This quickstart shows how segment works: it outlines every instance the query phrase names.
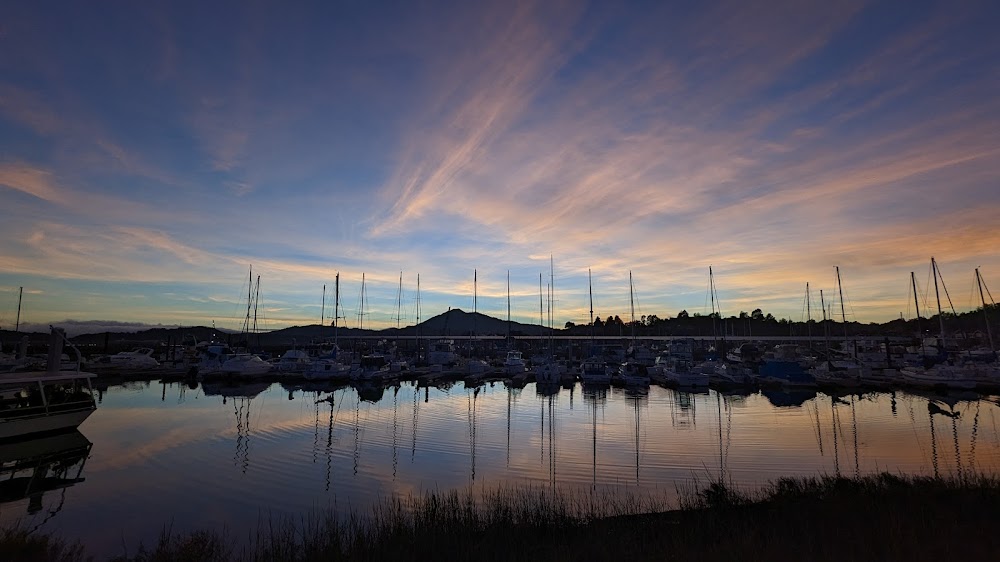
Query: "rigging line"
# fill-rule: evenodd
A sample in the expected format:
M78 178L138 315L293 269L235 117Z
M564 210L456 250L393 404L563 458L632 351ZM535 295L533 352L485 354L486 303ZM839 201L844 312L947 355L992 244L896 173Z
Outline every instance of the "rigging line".
M942 287L946 295L948 302L953 314L957 316L957 313L949 293L941 272L940 263L937 268L938 279L940 279Z

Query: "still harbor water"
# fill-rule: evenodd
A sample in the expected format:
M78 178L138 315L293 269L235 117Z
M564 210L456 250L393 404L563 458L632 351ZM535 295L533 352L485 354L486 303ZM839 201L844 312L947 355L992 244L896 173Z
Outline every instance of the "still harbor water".
M883 471L922 475L996 472L1000 465L997 398L972 394L942 396L888 393L830 395L816 392L686 393L654 386L640 395L616 388L591 392L578 385L540 393L532 383L520 390L497 383L480 387L418 388L409 384L381 389L323 389L264 384L235 387L152 382L113 385L102 392L99 408L76 432L36 446L57 454L58 460L34 469L11 465L31 448L25 445L3 449L4 477L36 491L26 497L11 491L0 497L0 524L15 523L83 542L97 556L134 553L139 541L151 544L165 525L175 530L224 529L234 538L246 537L257 523L273 516L301 516L315 510L361 511L387 497L435 491L489 489L504 485L611 491L648 491L667 498L723 475L741 487L754 487L781 476L852 475Z

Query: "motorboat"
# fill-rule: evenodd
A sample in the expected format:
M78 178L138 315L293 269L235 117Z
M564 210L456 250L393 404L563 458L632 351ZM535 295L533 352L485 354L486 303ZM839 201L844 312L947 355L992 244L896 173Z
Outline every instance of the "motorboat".
M505 373L513 375L525 373L525 364L521 351L509 350L503 364Z
M661 368L661 374L667 382L685 388L708 387L710 378L709 374L699 369L693 368L691 361L683 357L675 357L673 356L668 358Z
M0 440L21 438L25 436L69 430L77 427L97 408L91 380L97 375L85 372L57 370L61 360L63 342L67 342L64 332L58 328L52 328L49 347L48 368L44 371L7 373L0 375ZM73 347L79 361L80 353Z
M312 363L312 359L305 350L291 349L282 354L280 358L273 363L276 371L284 373L303 373L309 369Z
M606 385L611 383L612 375L602 357L592 356L584 360L581 366L580 379L584 384L593 385Z

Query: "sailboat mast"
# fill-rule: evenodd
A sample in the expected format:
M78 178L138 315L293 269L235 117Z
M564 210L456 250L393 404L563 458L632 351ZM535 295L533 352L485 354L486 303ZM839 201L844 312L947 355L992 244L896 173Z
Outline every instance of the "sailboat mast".
M924 343L920 320L920 313L919 302L916 283L915 280L915 273L911 271L911 282L914 296L914 300L916 312L917 332L918 339L920 338L922 354L923 354Z
M540 326L544 328L545 324L544 319L544 308L543 304L542 283L542 275L540 272L539 277L539 293L540 315Z
M335 314L334 318L335 336L335 347L338 343L339 327L338 321L339 315L339 272L336 273L335 280Z
M17 312L15 328L15 333L19 332L19 326L21 311L22 300L23 294L23 285L19 289L19 294Z
M842 312L842 319L844 326L845 345L847 340L848 334L844 301L842 289L841 277L839 269L839 266L835 266L836 270L838 285L838 289L840 300L840 304Z
M360 296L359 319L359 330L363 330L363 323L365 308L364 298L365 296L365 273L363 273Z
M476 334L476 322L478 299L478 287L477 270L474 269L474 297L473 302L474 306L474 310L472 326L472 334L474 338Z
M981 276L978 267L975 270L978 288L980 293L987 333L991 352L995 352L992 334L987 311Z
M936 297L939 321L940 339L940 344L944 349L944 339L945 335L942 310L938 285L938 271L935 258L932 256L931 260L932 268L932 274L934 278L935 293Z
M811 334L811 306L810 289L810 285L808 281L806 284L806 296L807 318L806 326L807 328L807 337L809 340L810 350L812 345Z
M399 284L397 296L397 331L400 327L401 319L401 308L402 286L402 272L401 270L399 280Z
M245 338L249 336L245 335L249 332L250 322L250 316L253 302L253 287L252 264L249 269L248 280L248 304L244 322L242 329Z
M592 341L592 346L593 346L595 335L593 308L592 285L592 274L590 269L588 267L588 286L590 309L590 322Z
M630 285L630 299L631 321L632 332L633 348L635 343L635 323L634 300L634 288L632 278L632 273L630 269L629 273Z
M825 301L823 291L821 288L820 292L821 302L821 306L823 309L823 318L824 332L825 348L826 358L829 362L829 331L827 323L826 324L827 319Z
M321 313L321 319L320 326L323 326L325 322L325 301L326 285L325 283L322 290Z
M259 348L259 334L257 330L257 314L259 301L260 279L260 275L258 275L257 279L254 302L253 323L253 332L257 337L257 345Z
M715 312L715 304L714 283L712 267L711 265L709 268L710 279L709 277L710 285L709 289L710 291L711 313L712 318L713 338L713 346L718 350L717 335L717 330Z
M511 331L511 315L510 292L510 274L508 269L507 274L507 334L508 344L510 343Z
M420 273L417 274L416 309L416 332L417 358L418 362L420 359L420 323L421 319L420 300Z

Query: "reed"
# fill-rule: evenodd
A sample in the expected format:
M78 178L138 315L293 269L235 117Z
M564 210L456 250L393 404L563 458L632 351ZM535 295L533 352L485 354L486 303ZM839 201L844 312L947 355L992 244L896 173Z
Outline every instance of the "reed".
M320 560L549 560L695 559L702 560L762 559L859 560L936 560L960 557L995 558L1000 542L994 530L1000 522L1000 481L991 476L944 478L907 477L884 473L856 478L824 477L776 480L754 491L739 490L719 480L683 493L680 505L670 505L664 494L576 491L531 487L503 487L486 491L434 492L412 497L386 499L364 514L339 515L329 510L295 517L264 516L246 541L227 532L201 531L184 534L165 529L156 544L115 560L128 561L191 560L229 561ZM0 536L0 552L8 552L8 541L37 541L45 560L82 560L82 553L50 537L27 537L8 534Z

